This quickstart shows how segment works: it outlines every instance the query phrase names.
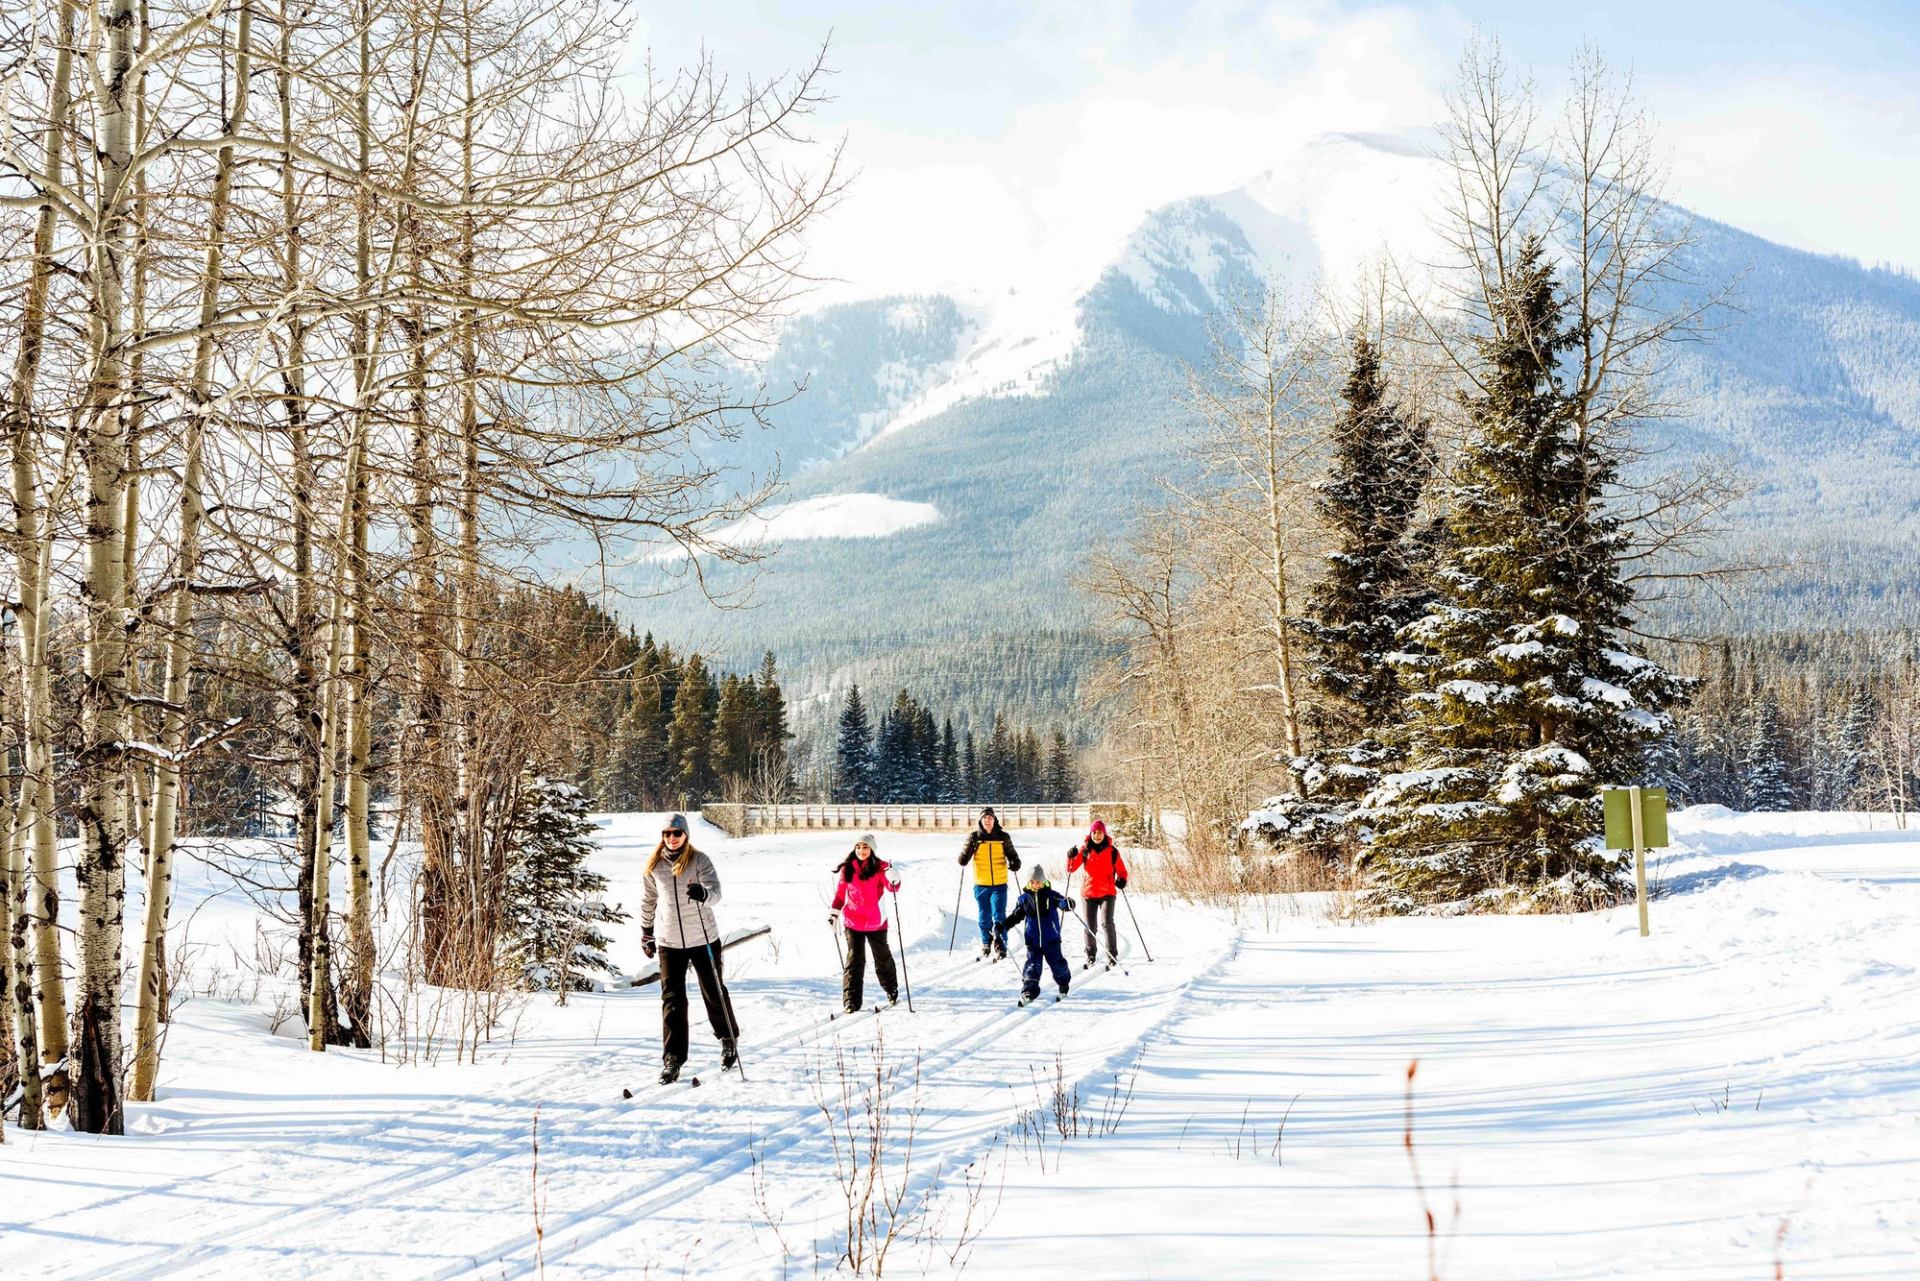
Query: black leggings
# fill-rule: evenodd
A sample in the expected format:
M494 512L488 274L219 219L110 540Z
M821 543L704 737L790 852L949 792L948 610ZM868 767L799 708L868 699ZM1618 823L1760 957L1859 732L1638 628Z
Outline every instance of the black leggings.
M689 1033L686 973L690 965L695 972L708 1018L716 1035L724 1040L737 1037L738 1025L729 1000L722 990L721 955L718 947L676 948L661 946L659 952L663 1010L663 1059L673 1063L683 1063L687 1057Z
M884 924L881 929L873 931L846 930L847 948L843 978L844 1008L850 1013L862 1007L865 955L870 950L876 976L890 1000L897 998L898 986L894 959L888 941L887 930Z

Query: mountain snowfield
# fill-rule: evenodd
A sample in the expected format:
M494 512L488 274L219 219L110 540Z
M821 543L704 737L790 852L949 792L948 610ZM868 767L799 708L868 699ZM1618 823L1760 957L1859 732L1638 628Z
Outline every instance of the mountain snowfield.
M783 1277L831 1273L846 1241L848 1207L819 1100L833 1110L875 1060L898 1066L887 1185L906 1189L888 1273L1003 1278L1598 1278L1905 1277L1920 1253L1920 837L1879 814L1740 814L1701 806L1674 816L1675 847L1654 865L1653 937L1637 938L1632 906L1585 915L1338 922L1314 898L1250 903L1236 916L1153 894L1147 853L1130 902L1154 959L1146 960L1123 913L1125 971L1079 972L1065 1001L1014 1009L1014 968L971 961L970 919L950 956L956 836L880 833L881 852L896 861L914 1008L827 1022L838 988L825 902L845 834L797 833L733 841L702 825L695 834L720 867L722 925L771 924L773 934L728 954L747 1076L721 1076L696 1002L692 1087L649 1087L658 1063L658 993L649 987L516 1003L476 1061L393 1067L367 1051L311 1055L290 1019L284 929L197 856L181 862L186 996L172 1022L158 1102L131 1105L126 1138L8 1131L0 1153L0 1276L72 1278ZM657 814L607 818L598 865L630 906ZM1059 873L1068 831L1020 831L1021 848ZM619 928L616 958L637 965L637 922ZM912 1169L900 1165L912 1113Z
M1078 635L1097 621L1097 608L1072 586L1089 550L1118 536L1143 504L1164 499L1163 483L1190 474L1180 444L1192 425L1185 405L1188 370L1207 364L1207 327L1224 301L1276 275L1302 294L1317 280L1346 289L1389 249L1413 273L1444 259L1435 222L1443 176L1424 136L1345 134L1322 137L1237 189L1178 201L1147 216L1095 278L1058 285L982 286L967 297L898 297L840 304L792 319L758 376L786 400L770 414L776 430L750 434L728 457L757 476L779 468L796 503L864 493L935 507L944 519L879 538L815 538L756 570L721 568L713 581L723 594L756 573L751 610L713 610L696 601L640 621L738 665L771 647L822 698L843 691L859 655L844 644L845 629L946 655L1042 629ZM1687 412L1647 428L1648 471L1732 468L1747 491L1722 519L1728 558L1771 570L1720 595L1678 597L1653 603L1661 629L1728 630L1898 623L1920 610L1920 584L1910 570L1920 549L1920 283L1908 276L1787 248L1720 223L1698 220L1694 292L1733 288L1709 338L1674 351L1669 385ZM970 694L972 720L1000 707L1035 718L1082 714L1058 693L1037 701L991 686ZM647 591L664 585L641 569L627 585ZM903 661L893 673L912 686L916 667Z

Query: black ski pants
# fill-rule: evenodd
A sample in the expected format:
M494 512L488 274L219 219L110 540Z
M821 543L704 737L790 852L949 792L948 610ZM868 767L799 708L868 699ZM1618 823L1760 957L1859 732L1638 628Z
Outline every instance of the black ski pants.
M1084 899L1082 905L1085 910L1085 956L1089 965L1096 959L1096 933L1100 928L1104 914L1104 937L1109 960L1117 961L1117 932L1115 916L1116 896Z
M738 1027L729 999L722 988L721 957L720 948L704 946L693 948L659 947L663 1011L663 1060L675 1064L684 1063L687 1056L689 1035L686 977L689 966L695 971L708 1018L716 1035L723 1040L738 1037Z
M846 930L847 943L843 984L844 1007L848 1013L862 1008L866 953L871 952L876 977L890 1000L897 998L898 986L894 958L889 945L887 930L884 924L881 929L873 931Z

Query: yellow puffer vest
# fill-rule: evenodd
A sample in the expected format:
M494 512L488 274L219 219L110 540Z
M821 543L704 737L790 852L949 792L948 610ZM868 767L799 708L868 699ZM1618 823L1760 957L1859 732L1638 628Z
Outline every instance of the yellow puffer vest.
M1008 872L1005 854L1007 846L1006 841L997 834L979 839L974 853L973 864L977 886L1000 886L1008 883Z

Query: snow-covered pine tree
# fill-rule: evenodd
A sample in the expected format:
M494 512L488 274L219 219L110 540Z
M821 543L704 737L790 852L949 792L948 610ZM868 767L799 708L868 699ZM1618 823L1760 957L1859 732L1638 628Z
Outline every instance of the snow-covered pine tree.
M1748 730L1743 781L1743 808L1755 812L1780 812L1794 808L1795 799L1791 782L1786 737L1777 700L1770 694L1761 698L1752 712Z
M1852 808L1861 804L1868 784L1871 761L1871 742L1876 719L1876 708L1871 687L1863 683L1855 688L1850 698L1837 738L1834 766L1835 776L1829 790L1836 808Z
M1644 778L1648 745L1667 732L1684 684L1622 641L1632 595L1618 568L1624 533L1603 502L1616 470L1609 454L1582 446L1557 363L1578 342L1565 321L1553 269L1538 238L1528 238L1493 296L1489 331L1479 339L1475 389L1464 400L1471 433L1447 492L1448 525L1432 610L1402 630L1403 652L1394 659L1405 682L1406 768L1384 775L1354 812L1374 833L1364 856L1372 877L1368 898L1375 909L1405 913L1447 906L1566 908L1612 902L1624 889L1626 861L1601 845L1600 786Z
M510 946L527 985L537 990L574 991L592 990L591 974L614 972L605 950L612 944L604 928L627 919L627 914L607 906L601 898L609 882L586 865L595 845L586 795L567 782L535 776L522 785L509 845L504 912Z
M840 802L869 800L872 796L873 741L872 728L864 700L856 683L851 687L839 719L836 749L836 768L833 799Z
M1327 476L1315 485L1316 506L1331 539L1322 578L1309 589L1304 616L1295 622L1313 646L1304 677L1314 693L1305 717L1313 748L1291 764L1301 791L1270 798L1242 826L1274 845L1294 845L1330 857L1352 836L1346 818L1354 802L1369 791L1399 754L1402 688L1399 672L1385 657L1400 647L1399 629L1425 613L1433 595L1424 569L1432 551L1416 536L1415 519L1432 467L1428 425L1393 403L1377 344L1362 330L1354 334L1338 413L1330 431L1331 457Z

